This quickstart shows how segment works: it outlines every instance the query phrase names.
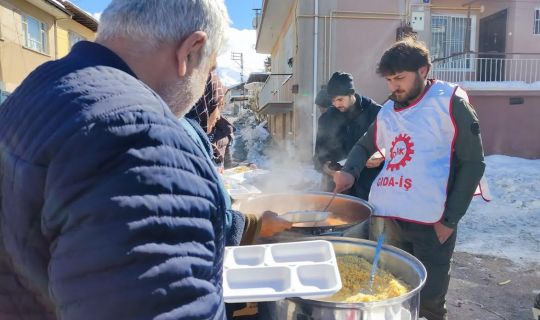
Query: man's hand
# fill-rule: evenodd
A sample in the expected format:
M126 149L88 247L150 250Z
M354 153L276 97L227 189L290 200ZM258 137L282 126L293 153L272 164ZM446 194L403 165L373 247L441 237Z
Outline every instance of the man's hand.
M434 228L439 241L442 244L444 244L452 234L454 231L454 229L448 227L439 222L438 222L433 225Z
M291 228L292 227L292 223L283 219L279 218L275 212L269 211L265 211L261 218L261 227L259 232L259 236L264 237L270 237L277 233L279 233Z
M333 176L335 173L337 171L330 168L331 161L327 161L323 164L322 168L323 172L329 176L333 177Z
M374 168L379 167L382 162L384 162L384 156L378 151L377 151L370 157L366 163L366 167L369 168Z
M335 187L334 192L339 193L349 189L353 186L355 179L352 175L346 172L342 171L336 171L334 175L333 174L333 178L335 185Z

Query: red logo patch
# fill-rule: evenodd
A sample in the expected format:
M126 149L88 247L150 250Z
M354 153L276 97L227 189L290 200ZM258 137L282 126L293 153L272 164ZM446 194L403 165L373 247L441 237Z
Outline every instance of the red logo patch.
M413 159L411 157L414 153L414 149L413 151L414 144L411 140L410 136L406 134L400 134L393 140L390 151L390 160L388 166L387 164L386 170L394 171L406 166L407 163Z

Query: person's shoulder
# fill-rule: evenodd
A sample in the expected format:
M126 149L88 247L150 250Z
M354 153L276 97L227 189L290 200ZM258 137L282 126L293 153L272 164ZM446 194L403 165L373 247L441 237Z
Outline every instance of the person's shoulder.
M461 111L474 112L474 108L466 95L462 95L454 94L451 99L452 110L455 111ZM462 92L466 92L462 90L461 88ZM460 90L460 88L457 89Z
M381 108L382 106L374 100L372 98L365 96L361 96L362 102L363 107L366 108L375 109L377 110Z
M470 103L467 98L462 96L454 95L451 101L451 110L452 116L457 124L473 122L478 122L478 116L475 109Z

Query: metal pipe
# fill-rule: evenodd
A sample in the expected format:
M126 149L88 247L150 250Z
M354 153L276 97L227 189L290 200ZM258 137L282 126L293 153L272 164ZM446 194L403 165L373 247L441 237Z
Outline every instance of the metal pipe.
M401 20L401 18L396 16L397 17L391 17L381 16L381 17L366 15L362 15L348 16L342 15L324 16L304 15L298 15L298 18L331 18L329 19L336 18L357 19L364 19L369 20L367 19L388 20Z
M363 16L333 16L333 18L342 19L352 19L371 20L401 20L401 18L399 17L381 17Z
M58 59L58 32L57 27L58 29L58 25L57 23L58 19L54 18L53 28L54 40L54 59ZM69 39L68 40L69 42Z
M327 47L328 43L326 42L327 40L328 35L327 32L327 28L326 24L328 19L325 16L324 19L324 50L323 69L324 80L325 82L328 80L326 80L328 76L328 71L327 66L328 68L326 56L327 58L328 56L328 52Z
M364 11L360 12L356 11L332 11L335 13L342 14L340 13L352 14L356 14L375 15L386 15L403 16L403 14L402 13L390 12L370 12Z
M316 97L317 93L318 79L318 72L317 68L318 56L318 40L319 4L319 0L314 0L314 24L313 53L314 51L313 60L313 90L312 121L312 155L316 154L315 153L315 146L317 134L317 108L315 102Z
M470 9L461 7L443 6L436 6L432 5L431 4L430 9L439 10L451 10L462 11L466 11ZM480 7L471 7L471 10L478 11L482 11L482 8Z

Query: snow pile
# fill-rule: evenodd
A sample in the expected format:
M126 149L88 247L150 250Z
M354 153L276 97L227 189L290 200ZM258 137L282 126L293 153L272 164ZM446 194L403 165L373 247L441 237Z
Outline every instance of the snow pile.
M536 262L540 263L540 170L540 160L533 160L497 155L486 157L486 175L493 199L490 203L484 202L481 198L475 197L467 213L462 219L458 227L458 238L456 250L477 254L485 254L508 258L518 263Z
M266 122L259 123L251 110L241 109L237 118L229 117L228 118L234 125L236 129L235 134L235 138L233 144L233 158L235 162L242 163L253 163L260 167L264 167L267 161L265 151L269 146L271 139L270 133L266 130Z

